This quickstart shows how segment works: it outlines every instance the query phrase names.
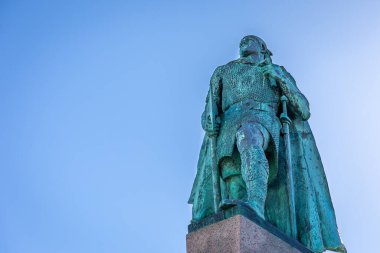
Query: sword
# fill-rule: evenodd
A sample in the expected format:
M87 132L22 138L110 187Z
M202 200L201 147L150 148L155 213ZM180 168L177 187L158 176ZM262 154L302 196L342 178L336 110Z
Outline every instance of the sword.
M282 112L280 116L280 120L282 124L282 132L284 140L285 146L285 153L287 169L287 187L289 202L290 219L291 231L293 238L297 238L296 214L295 209L294 185L293 176L292 160L291 153L291 147L289 131L289 127L291 123L291 119L288 117L287 108L288 99L284 94L281 98L282 108Z
M208 135L210 139L211 161L212 165L212 175L213 197L213 201L214 213L217 213L219 210L219 204L221 199L220 182L220 175L216 158L216 142L217 134L215 131L215 123L216 117L215 119L216 111L216 105L214 99L212 87L210 87L209 96L208 107L209 105L209 114L211 125L213 131L210 135L209 133Z

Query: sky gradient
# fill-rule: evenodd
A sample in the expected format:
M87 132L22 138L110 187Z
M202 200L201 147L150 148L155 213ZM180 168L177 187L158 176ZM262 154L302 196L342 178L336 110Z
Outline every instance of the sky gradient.
M350 253L373 253L379 239L380 215L379 195L380 191L380 112L379 64L380 54L380 1L199 1L40 1L18 1L0 0L0 252L9 253L141 253L146 252L185 253L185 237L192 210L187 202L196 170L196 164L203 135L200 120L211 75L216 67L237 58L240 39L249 33L262 37L274 55L273 62L284 66L295 78L300 89L310 101L312 115L310 121L325 168L342 238Z

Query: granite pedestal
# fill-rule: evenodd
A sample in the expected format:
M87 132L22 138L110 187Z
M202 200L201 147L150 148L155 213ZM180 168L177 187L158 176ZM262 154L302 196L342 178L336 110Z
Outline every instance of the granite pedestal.
M215 215L207 218L199 222L190 224L189 227L189 233L186 238L187 249L187 253L314 253L308 249L296 240L284 234L269 223L257 216L248 208L240 206L235 206L226 211L222 211Z

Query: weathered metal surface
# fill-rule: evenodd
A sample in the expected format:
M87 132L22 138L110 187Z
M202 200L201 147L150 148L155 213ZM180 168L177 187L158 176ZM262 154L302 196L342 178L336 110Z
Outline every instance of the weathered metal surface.
M288 113L287 106L288 100L286 96L281 96L282 109L282 113L280 114L280 118L282 125L282 132L284 140L285 148L285 155L287 171L287 189L289 201L290 223L291 229L291 233L294 238L297 238L296 216L295 205L294 188L293 171L291 147L289 132L289 127L291 123L291 119L288 117Z
M213 90L210 89L209 94L209 99L208 103L209 107L209 116L211 127L214 131L212 131L208 132L208 135L211 140L210 143L212 170L213 197L214 211L215 215L219 210L219 206L221 198L220 187L220 175L218 167L218 162L216 156L216 146L217 130L217 126L216 128L217 121L215 117L216 113L216 105L213 99L212 100L213 94L212 95Z
M200 153L196 177L189 201L193 206L192 222L197 222L218 212L219 195L223 204L231 200L243 201L258 215L289 236L293 236L304 245L316 252L322 252L327 249L342 252L346 252L338 233L334 211L323 166L308 121L310 114L308 101L298 88L294 79L283 67L272 63L270 52L263 40L255 36L247 36L242 39L240 46L240 58L217 68L211 78L210 89L202 119L202 126L206 132ZM282 117L285 133L282 137L280 115L281 96L285 96L288 101L286 113L289 121Z

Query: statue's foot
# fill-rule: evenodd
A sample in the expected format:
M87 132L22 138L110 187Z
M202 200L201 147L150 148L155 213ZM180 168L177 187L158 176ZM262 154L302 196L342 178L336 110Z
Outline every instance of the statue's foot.
M226 210L230 208L238 205L243 206L250 209L252 211L259 217L265 220L264 213L262 212L256 211L259 210L259 209L255 203L245 202L241 200L235 200L225 199L221 201L219 206L222 210Z
M219 206L222 210L225 210L234 206L238 205L237 201L235 200L225 199L223 200L222 200Z

